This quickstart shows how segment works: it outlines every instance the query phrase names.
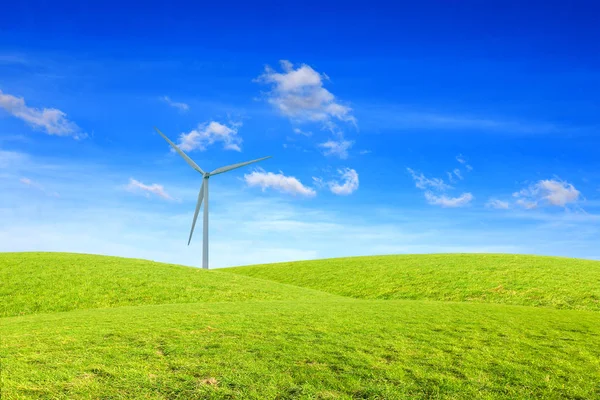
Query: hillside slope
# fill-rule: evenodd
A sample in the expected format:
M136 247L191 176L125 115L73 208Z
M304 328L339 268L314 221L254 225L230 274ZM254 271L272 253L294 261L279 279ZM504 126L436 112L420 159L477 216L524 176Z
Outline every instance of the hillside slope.
M199 269L123 258L61 253L0 253L0 357L2 364L1 398L30 398L273 399L440 398L449 399L564 398L579 399L600 398L600 317L596 305L598 263L577 260L501 255L467 255L397 256L326 260L206 271ZM512 286L496 287L489 298L485 289L492 283ZM526 303L526 307L487 303ZM394 297L421 298L425 300L399 300ZM531 307L543 305L562 309Z
M403 255L344 258L260 265L220 269L220 273L235 274L264 279L322 291L343 296L364 299L412 299L452 301L467 301L600 311L600 261L553 257L500 254L436 254L432 255Z
M0 317L73 310L78 309L173 303L186 303L261 300L291 300L329 296L324 293L232 274L226 275L200 269L143 260L82 254L60 253L0 253Z
M489 304L396 300L363 300L332 297L325 300L259 301L141 306L0 318L0 336L2 340L4 392L7 399L28 398L85 399L95 398L160 399L430 399L587 399L600 398L600 319L597 312L547 309Z

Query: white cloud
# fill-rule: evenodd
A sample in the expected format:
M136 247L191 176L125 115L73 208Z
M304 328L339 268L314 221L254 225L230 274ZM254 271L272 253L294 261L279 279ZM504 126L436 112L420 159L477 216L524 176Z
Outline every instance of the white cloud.
M323 154L326 155L330 155L339 157L341 159L346 159L348 156L348 151L352 146L354 142L350 141L340 138L338 141L331 139L326 142L319 144L318 146L324 149Z
M359 153L360 155L364 155L372 153L372 151L370 150L360 150Z
M169 105L180 110L180 111L184 111L184 112L189 110L189 105L185 103L181 102L176 102L172 100L169 96L164 96L162 99Z
M454 188L446 183L441 179L437 178L426 178L423 173L418 173L410 168L406 168L415 181L416 187L425 191L425 198L430 205L438 205L444 207L461 207L469 204L474 197L471 193L464 193L458 197L448 197L447 195L443 194L438 195L427 189L432 189L439 192L444 192L449 189ZM450 181L454 183L454 176L464 179L457 168L452 172L447 172Z
M166 193L163 186L155 183L150 185L147 185L132 178L130 178L130 183L126 186L126 190L133 192L140 192L144 193L148 198L151 193L162 198L169 200L174 199L170 195Z
M456 216L416 209L409 212L383 200L369 208L349 204L342 214L336 206L294 201L283 196L254 196L238 187L224 186L225 181L215 180L211 189L216 206L211 209L212 228L210 268L217 267L348 256L400 253L465 252L518 252L600 258L597 242L600 217L573 213L549 213L518 211L501 216L495 213L481 213L467 208L451 209L460 212L461 223L456 225ZM0 251L65 251L116 255L198 266L201 249L201 235L195 236L188 248L187 238L197 196L197 186L191 187L182 177L168 193L183 199L182 203L166 207L149 203L141 207L138 202L122 201L120 194L113 190L114 175L123 171L94 169L101 160L89 160L89 166L70 162L63 167L69 178L57 177L48 186L60 185L63 201L53 202L15 190L8 179L0 179L0 193L4 207L0 207L0 219L6 228L0 230ZM27 163L27 171L39 172L37 157L32 164ZM546 227L547 222L565 221L564 226ZM83 193L81 189L93 178L95 184ZM497 221L512 217L516 223L508 225ZM84 228L96 225L94 230Z
M45 194L49 196L56 197L60 197L58 193L56 192L50 192L45 189L42 185L34 181L29 178L24 177L19 179L20 182L25 185L29 187L40 191Z
M324 123L327 127L331 127L334 119L355 124L356 120L352 113L352 109L337 102L334 95L323 87L323 81L330 79L324 74L320 74L308 65L304 64L295 69L292 63L286 60L279 61L284 72L280 73L266 65L265 72L254 81L273 85L269 95L268 101L284 115L292 119L300 121L315 121Z
M576 202L580 196L580 192L571 184L554 180L543 180L538 183L539 188L544 194L544 198L551 204L555 206L565 206L566 204Z
M323 179L324 178L318 177L312 177L314 187L322 188L326 186L327 185Z
M439 205L443 207L461 207L469 204L474 197L471 193L463 193L461 196L453 198L442 195L438 196L429 191L425 192L425 197L429 204L434 205Z
M460 169L459 168L455 168L452 172L447 172L448 178L448 179L451 183L455 183L457 177L459 180L463 180L464 178ZM467 171L471 171L472 167L468 164L466 159L461 153L454 158L463 166L464 166Z
M294 133L308 137L312 136L312 132L308 132L302 131L302 130L298 128L294 128Z
M498 209L508 209L509 207L509 203L507 202L496 199L491 199L486 203L486 207Z
M455 177L459 179L459 180L463 180L464 179L459 169L455 169L451 172L447 172L448 178L448 179L451 183L455 183L456 182Z
M342 170L338 170L338 172L341 176L342 182L334 181L330 181L328 184L330 189L332 193L339 195L348 195L352 193L358 189L359 185L359 180L358 173L354 169L346 168Z
M271 188L280 192L294 195L300 195L308 197L312 197L316 195L316 191L314 189L304 186L297 178L290 176L286 176L281 172L277 174L270 172L266 172L263 170L258 170L244 175L244 179L249 186L257 186L261 187L263 191L268 188Z
M518 192L513 193L513 197L519 198L516 203L525 208L530 209L543 205L565 207L569 204L577 202L581 193L571 184L564 181L554 180L541 180Z
M467 162L465 158L462 154L458 154L460 155L456 156L456 160L460 163L464 165L467 170L470 171L473 169L471 165L467 164ZM457 171L456 169L455 171Z
M415 181L416 187L420 189L425 189L428 187L441 191L452 188L453 187L443 182L443 180L438 178L434 178L430 179L425 177L423 173L418 173L410 168L406 168L411 175Z
M179 138L178 146L184 151L190 151L198 149L202 151L206 150L207 146L211 145L217 142L222 142L224 149L228 150L241 151L242 138L238 136L238 130L242 123L235 123L227 126L218 122L213 121L205 124L199 124L197 128L186 134L182 133Z
M520 199L516 201L516 203L526 209L534 209L538 207L538 205L537 201L528 201L521 199Z
M38 109L27 106L23 98L16 97L8 94L4 94L0 89L0 106L10 114L28 123L35 128L41 128L51 135L64 136L72 136L77 139L87 136L81 133L79 127L74 123L70 121L66 118L66 113L60 110L52 108L48 108Z

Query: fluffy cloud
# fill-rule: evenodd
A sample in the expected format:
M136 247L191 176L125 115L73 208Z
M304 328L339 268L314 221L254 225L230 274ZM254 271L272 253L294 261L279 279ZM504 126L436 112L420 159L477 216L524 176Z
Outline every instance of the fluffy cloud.
M166 193L163 186L158 184L147 185L132 178L130 178L130 183L126 186L126 190L133 192L139 192L144 193L148 198L151 193L164 199L170 200L174 199L170 195Z
M443 207L461 207L469 204L474 197L471 193L464 193L458 197L452 198L445 195L436 195L429 191L425 192L425 197L429 204L442 206Z
M528 209L532 209L542 205L565 207L569 204L577 202L581 193L571 184L564 181L554 180L541 180L518 192L513 193L513 197L517 198L516 204Z
M486 203L486 207L498 209L508 209L509 207L509 203L507 202L496 199L491 199Z
M452 188L453 187L443 182L443 180L438 178L434 178L430 179L425 177L423 173L418 173L410 168L406 168L411 175L415 182L416 187L420 189L426 189L429 187L441 191Z
M189 105L185 103L181 102L176 102L170 99L170 97L166 96L165 95L162 99L169 105L172 107L179 109L181 111L188 111L189 109Z
M314 189L304 186L297 178L290 176L286 176L281 172L277 174L270 172L266 172L263 170L258 170L244 176L245 182L250 186L256 186L261 187L263 191L268 188L271 188L280 192L294 195L299 195L307 197L312 197L316 195L316 191Z
M339 195L348 195L352 193L358 189L359 185L359 180L358 173L353 169L347 168L342 170L338 170L338 172L341 176L341 182L337 181L330 181L328 185L332 193Z
M327 126L331 127L334 120L356 123L356 119L352 114L352 109L337 102L335 96L323 87L323 81L330 79L324 74L320 74L308 65L303 64L296 68L287 60L279 61L284 72L277 72L267 65L263 74L254 81L270 84L272 88L268 95L268 101L285 116L298 121L313 121L322 122Z
M74 123L70 121L66 118L66 113L60 110L52 108L46 108L40 109L29 107L25 103L24 99L0 92L0 106L10 114L26 122L35 128L40 128L50 135L65 136L71 136L77 139L87 136L81 133L79 127Z
M323 152L324 155L330 155L339 157L341 159L346 159L348 156L348 151L352 146L354 142L343 139L345 138L340 138L338 141L331 139L326 142L322 143L317 146L324 149Z
M222 142L224 149L228 150L241 151L242 138L238 136L238 130L242 123L235 123L227 126L218 122L212 121L212 122L201 124L197 128L186 134L180 134L178 146L184 151L190 151L198 149L202 151L206 150L207 146L211 145L217 142Z

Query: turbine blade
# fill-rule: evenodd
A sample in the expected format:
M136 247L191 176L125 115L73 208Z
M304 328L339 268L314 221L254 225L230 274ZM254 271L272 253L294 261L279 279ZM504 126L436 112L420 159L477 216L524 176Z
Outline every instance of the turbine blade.
M209 173L210 176L230 171L231 170L242 167L248 165L252 163L258 162L272 157L270 156L266 156L268 157L264 157L257 159L241 163L235 164L228 166L218 168L213 171Z
M188 243L188 247L190 243L193 233L197 219L200 208L201 205L203 200L204 194L204 179L203 182L199 192L198 197L197 203L195 211L192 225L190 233Z
M202 174L206 173L177 146L161 132L158 128L154 127L155 130L170 144L179 155L181 155L190 166Z

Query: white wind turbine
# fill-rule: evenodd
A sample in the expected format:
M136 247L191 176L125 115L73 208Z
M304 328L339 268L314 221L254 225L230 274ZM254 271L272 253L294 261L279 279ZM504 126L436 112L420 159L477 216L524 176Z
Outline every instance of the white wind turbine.
M191 229L188 241L188 245L190 244L200 207L204 199L203 228L203 247L202 268L208 269L208 202L209 198L208 193L208 189L209 177L222 173L270 158L271 156L261 158L249 161L218 168L210 172L205 172L178 147L171 141L156 127L154 129L171 145L178 154L182 156L187 163L194 169L203 175L203 182L199 192Z

